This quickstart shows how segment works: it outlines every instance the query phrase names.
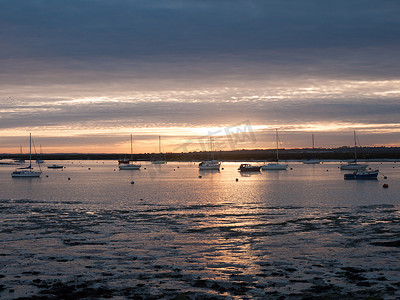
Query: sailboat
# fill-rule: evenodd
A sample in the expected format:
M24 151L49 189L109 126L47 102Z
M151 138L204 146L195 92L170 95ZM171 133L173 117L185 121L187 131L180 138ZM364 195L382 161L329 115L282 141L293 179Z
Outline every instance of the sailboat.
M142 167L141 166L140 164L133 164L133 141L132 134L131 136L131 153L130 160L123 164L120 164L119 167L120 170L138 170Z
M263 165L262 168L262 170L286 170L288 166L287 164L281 164L277 161L279 161L279 144L278 131L276 128L276 163L268 163L267 165Z
M305 164L320 164L320 161L315 159L314 156L312 159L308 159L302 162ZM314 134L312 134L312 146L313 156L314 154Z
M167 162L165 158L165 154L162 154L161 149L161 136L159 136L159 152L160 158L164 158L165 159L157 160L152 160L151 163L154 164L166 164Z
M32 164L32 157L31 153L32 147L32 143L31 132L30 134L30 146L29 161L29 165L28 167L20 168L16 169L15 171L11 173L11 176L15 178L25 178L40 177L42 173L41 171L33 171ZM40 164L39 167L40 169Z
M214 155L214 151L213 146L212 139L210 136L210 144L211 160L202 161L199 165L199 170L220 170L221 162L217 160L215 160Z
M354 162L343 165L340 166L340 169L343 170L354 170L365 169L369 166L366 164L361 164L357 163L357 140L356 133L354 130L354 155L355 157Z

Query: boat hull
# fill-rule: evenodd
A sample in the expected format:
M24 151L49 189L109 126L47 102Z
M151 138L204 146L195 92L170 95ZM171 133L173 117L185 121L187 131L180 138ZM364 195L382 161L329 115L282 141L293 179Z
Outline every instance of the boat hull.
M261 166L255 166L242 164L239 168L238 170L241 172L259 172L261 168Z
M122 170L139 170L141 167L141 165L138 165L133 164L129 165L119 165L119 169Z
M36 178L41 177L42 172L28 171L15 171L11 174L13 178Z
M200 163L199 166L199 170L219 170L220 168L221 163L215 160L213 161L205 161Z
M64 167L60 165L53 165L51 166L47 166L48 169L61 169Z
M320 164L320 161L316 160L306 160L302 162L304 163L302 164Z
M370 171L366 172L356 172L348 174L345 174L344 177L345 180L377 180L377 177L379 172L377 171Z

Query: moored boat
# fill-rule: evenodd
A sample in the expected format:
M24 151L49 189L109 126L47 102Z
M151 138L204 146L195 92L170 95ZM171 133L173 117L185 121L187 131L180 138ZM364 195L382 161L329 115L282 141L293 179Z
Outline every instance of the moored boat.
M49 169L60 169L64 168L64 166L55 164L51 165L46 167Z
M241 164L239 168L237 169L241 172L259 172L261 168L261 166L256 166L249 164Z
M352 173L344 174L344 179L348 180L351 179L367 180L370 179L377 179L378 173L379 175L379 170L372 170L360 169Z
M199 164L199 170L219 170L220 168L221 162L220 162L216 160L211 160L209 161L204 161Z
M140 164L134 164L133 161L133 139L131 134L131 155L130 159L126 162L125 160L124 163L121 163L119 160L119 170L138 170L142 167L141 166Z
M202 161L199 165L199 170L220 170L221 162L217 160L214 159L214 149L212 139L210 136L210 148L211 158L210 160Z
M30 136L30 148L29 161L30 163L28 167L19 168L12 172L11 175L14 178L29 178L40 177L42 173L41 171L34 171L32 167L32 159L31 154L32 142L31 133ZM40 169L40 164L39 167Z
M354 132L354 161L347 164L341 165L340 168L342 170L360 170L365 169L369 166L366 164L361 164L357 163L357 138L355 130Z
M278 162L279 160L279 144L278 131L276 128L276 162L268 163L267 165L263 165L262 168L262 170L286 170L288 166L287 164L282 164Z

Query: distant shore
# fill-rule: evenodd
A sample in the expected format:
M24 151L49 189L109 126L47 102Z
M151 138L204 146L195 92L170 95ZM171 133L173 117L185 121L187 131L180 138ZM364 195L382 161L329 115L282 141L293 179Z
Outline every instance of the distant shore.
M339 148L321 148L313 150L308 148L300 149L279 149L279 160L288 161L301 161L311 159L316 159L324 161L346 161L354 159L354 147L341 147ZM222 161L272 161L276 160L276 149L265 149L263 150L246 150L218 151L214 154L215 159ZM44 160L116 160L130 157L130 154L118 153L59 153L55 154L41 154L40 158ZM400 147L363 147L357 149L357 160L394 161L400 160ZM211 159L210 153L205 151L198 152L172 153L165 153L166 161L199 161ZM1 160L12 159L22 159L29 160L29 154L0 154L0 160L0 164L5 164ZM142 161L153 161L158 154L152 153L133 154L133 160ZM31 158L35 161L40 156L35 154Z

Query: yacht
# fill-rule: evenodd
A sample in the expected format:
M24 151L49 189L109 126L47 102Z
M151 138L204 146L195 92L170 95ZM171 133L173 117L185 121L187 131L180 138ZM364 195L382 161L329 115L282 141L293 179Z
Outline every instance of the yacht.
M28 178L41 177L42 172L40 171L34 171L32 167L31 149L32 147L31 146L32 142L31 133L30 134L30 147L29 162L29 166L27 167L19 168L12 172L11 176L14 178ZM40 164L39 167L40 169Z
M288 166L287 164L281 164L277 161L279 161L279 144L278 131L276 128L276 162L270 163L267 164L262 166L262 170L286 170Z

